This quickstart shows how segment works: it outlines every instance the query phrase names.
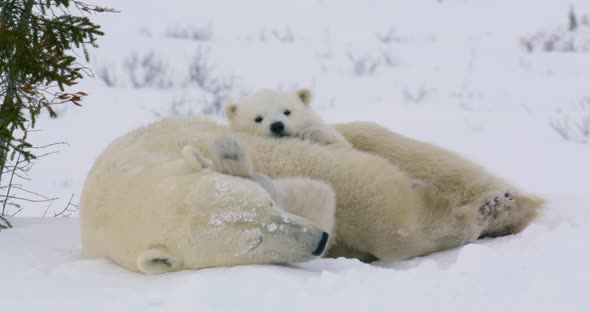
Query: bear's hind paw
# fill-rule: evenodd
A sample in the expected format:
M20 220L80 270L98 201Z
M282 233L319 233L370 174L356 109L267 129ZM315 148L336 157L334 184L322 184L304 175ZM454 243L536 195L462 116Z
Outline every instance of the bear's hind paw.
M513 193L509 191L506 191L488 198L485 203L480 206L478 210L479 215L477 219L479 224L483 224L496 219L500 217L509 215L514 207L515 202Z

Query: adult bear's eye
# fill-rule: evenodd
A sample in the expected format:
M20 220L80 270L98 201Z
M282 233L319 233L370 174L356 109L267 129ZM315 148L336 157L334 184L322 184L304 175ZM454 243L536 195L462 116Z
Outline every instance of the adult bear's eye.
M291 113L291 111L289 110L285 110L284 113L284 115L289 116Z
M259 116L257 116L254 121L257 123L259 123L263 121L263 117Z

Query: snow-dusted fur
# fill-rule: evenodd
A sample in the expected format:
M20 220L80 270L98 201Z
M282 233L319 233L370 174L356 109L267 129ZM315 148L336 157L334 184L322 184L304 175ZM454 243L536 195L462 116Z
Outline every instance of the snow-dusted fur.
M328 256L345 256L363 259L397 260L425 254L469 242L483 236L504 235L519 232L537 215L541 200L523 193L512 185L498 178L476 165L449 151L399 135L372 123L348 123L334 126L354 145L355 150L336 144L324 146L296 139L277 140L263 136L236 132L203 118L173 118L160 121L126 135L113 144L98 160L86 185L86 190L94 189L91 196L83 195L81 210L85 245L99 246L104 250L123 247L130 255L165 237L167 243L181 244L184 248L196 251L183 236L164 234L168 231L186 233L189 227L176 226L182 230L163 229L160 219L175 219L165 224L185 224L184 218L176 215L183 210L177 203L189 201L174 198L181 188L187 193L201 196L197 199L203 204L213 197L202 186L195 183L197 174L176 176L160 183L153 183L151 188L134 186L145 180L153 182L155 175L136 177L143 166L149 172L163 171L163 164L177 159L179 150L185 145L191 145L209 156L209 147L217 137L233 134L248 146L253 166L256 171L274 178L301 176L328 182L335 189L337 203L335 229L338 244L328 250ZM205 250L215 255L228 248L233 242L221 239ZM102 226L108 220L123 229L112 233ZM262 190L258 184L241 179L231 187L244 188L250 182ZM97 231L108 238L96 243ZM184 176L183 183L173 182ZM133 225L142 230L132 230ZM188 192L200 187L200 191Z
M225 107L225 113L230 122L232 129L253 134L274 137L295 137L324 145L336 143L343 145L350 146L344 137L332 127L324 123L321 118L311 107L311 93L306 89L302 89L295 92L286 92L264 89Z
M210 149L210 153L213 160L212 167L218 172L250 179L256 182L266 190L280 207L288 212L305 218L321 229L329 233L332 241L334 239L333 230L334 225L336 204L334 191L330 185L322 181L301 177L287 177L274 180L263 174L255 172L252 165L247 147L234 136L224 136L215 140Z
M88 256L109 258L131 270L152 274L188 269L245 264L280 263L306 261L321 253L327 242L327 234L307 220L288 213L278 207L267 192L258 184L247 179L223 174L209 168L214 161L205 158L198 150L188 142L205 149L213 138L204 134L204 128L198 126L192 129L200 131L199 141L186 140L187 136L177 135L176 131L187 134L179 128L190 129L190 125L169 120L136 130L118 139L107 148L97 160L86 181L80 204L81 232L84 250Z

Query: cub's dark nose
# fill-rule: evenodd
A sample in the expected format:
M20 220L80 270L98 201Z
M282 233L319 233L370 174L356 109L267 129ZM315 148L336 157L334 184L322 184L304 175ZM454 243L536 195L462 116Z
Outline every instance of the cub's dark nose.
M315 256L320 256L324 250L326 246L329 237L328 233L324 232L323 231L321 239L317 247L312 253Z
M285 127L283 123L279 121L280 122L274 122L270 125L270 129L273 134L280 135L284 133L284 131Z

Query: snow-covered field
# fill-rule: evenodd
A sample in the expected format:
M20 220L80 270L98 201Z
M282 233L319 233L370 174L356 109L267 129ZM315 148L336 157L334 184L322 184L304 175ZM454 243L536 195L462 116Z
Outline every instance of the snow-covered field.
M351 311L585 311L589 310L590 252L590 124L590 2L586 0L412 0L340 1L336 0L242 1L219 0L115 1L100 0L95 3L116 8L123 12L94 16L108 35L100 40L101 47L91 53L95 79L87 79L77 88L90 94L81 107L58 107L58 120L41 119L31 140L40 145L61 141L69 143L54 148L60 152L43 158L33 168L27 188L57 201L26 204L13 220L16 229L0 232L0 311L310 311L328 310ZM81 259L76 207L67 207L71 218L28 219L61 212L71 199L76 204L91 163L110 141L129 130L167 115L214 114L222 104L262 87L289 89L308 87L314 94L313 104L328 122L371 120L404 134L454 149L525 189L548 199L545 215L519 235L481 241L455 249L399 263L364 264L351 259L322 259L290 266L254 266L212 269L151 277L131 273L105 260ZM576 10L577 30L568 31L570 6Z

